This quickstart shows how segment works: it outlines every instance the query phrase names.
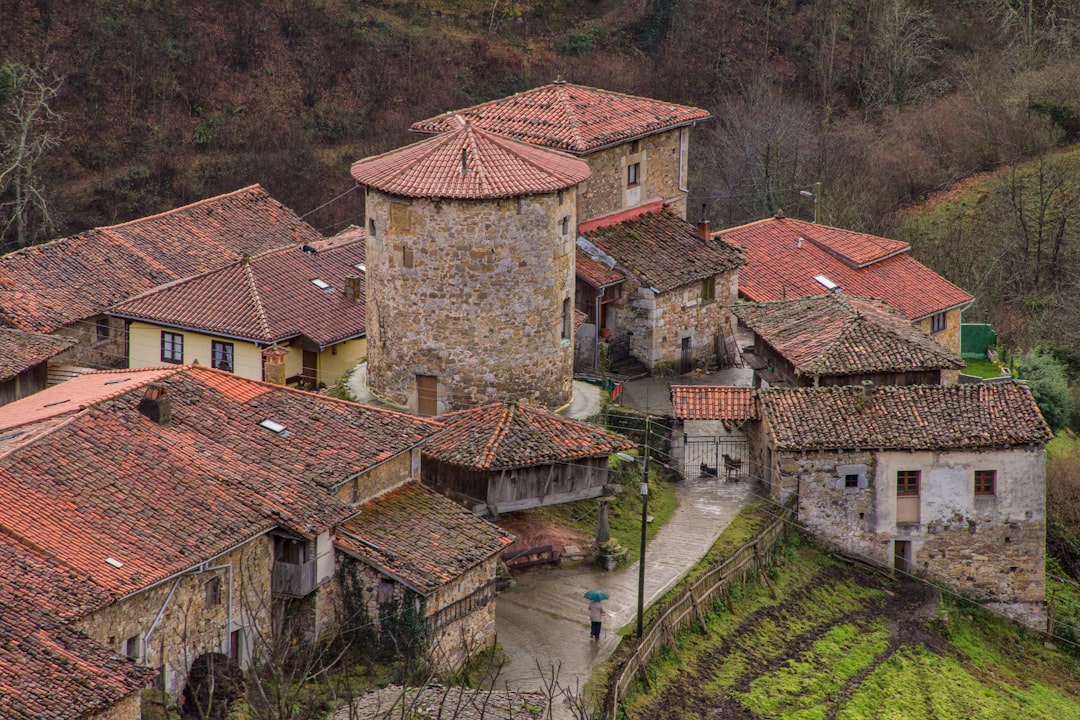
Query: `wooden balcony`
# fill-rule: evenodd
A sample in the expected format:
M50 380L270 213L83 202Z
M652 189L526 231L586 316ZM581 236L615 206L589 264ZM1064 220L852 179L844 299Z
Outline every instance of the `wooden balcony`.
M274 596L292 598L301 598L305 597L315 590L318 585L317 576L317 563L315 559L299 564L278 561L273 564L271 592Z

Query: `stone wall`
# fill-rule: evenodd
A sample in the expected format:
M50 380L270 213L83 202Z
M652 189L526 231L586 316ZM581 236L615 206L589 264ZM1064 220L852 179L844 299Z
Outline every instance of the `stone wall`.
M973 451L907 452L896 451L783 454L779 467L797 468L799 520L813 533L885 567L894 567L897 540L909 542L911 571L978 600L993 602L1028 622L1044 616L1045 582L1045 461L1043 449L1016 449ZM918 522L897 523L896 471L919 470ZM991 496L974 495L974 470L996 470L996 493ZM845 487L844 475L864 474L858 487Z
M495 579L497 556L492 557L470 569L456 580L435 591L427 600L427 611L429 618L442 620L435 629L430 649L430 655L438 671L452 671L460 668L469 656L494 644L495 640L495 609L494 588L492 584Z
M665 200L680 217L686 217L687 155L690 127L671 130L640 138L635 153L633 141L593 152L580 158L588 163L591 173L590 178L579 186L577 208L580 221L585 221L658 200ZM636 162L640 165L640 183L635 187L628 187L628 166Z
M386 461L375 466L351 480L337 487L335 494L338 500L347 504L357 504L362 503L399 486L410 479L420 480L420 449L414 448L408 451L401 452Z
M244 640L239 652L242 662L248 659L253 628L269 628L271 604L270 586L272 559L272 537L263 535L208 563L209 567L232 564L231 583L229 569L210 570L182 575L122 599L81 619L75 624L78 629L122 655L126 654L128 638L137 638L145 643L145 654L139 660L140 664L164 670L165 689L175 698L183 689L191 663L200 655L210 651L227 652L231 630L240 630ZM208 598L207 583L215 579L221 585L216 604ZM155 626L159 611L162 616Z
M95 368L127 368L127 346L125 320L99 315L62 327L52 334L76 338L78 343L49 360L53 365L70 365ZM99 324L102 330L99 335Z
M89 720L141 720L142 716L142 704L140 692L136 692L114 704L108 709L90 716Z
M489 201L435 201L394 197L369 188L367 195L367 288L368 384L372 395L396 405L417 410L417 375L437 377L438 414L516 396L554 409L570 402L573 349L572 330L576 220L573 191ZM563 338L563 308L570 317L570 337Z
M932 318L928 317L913 323L929 336L955 354L960 355L961 351L961 317L962 313L960 309L953 309L946 312L946 325L944 330L934 334L931 329ZM950 381L955 384L955 377ZM946 384L951 383L947 378Z

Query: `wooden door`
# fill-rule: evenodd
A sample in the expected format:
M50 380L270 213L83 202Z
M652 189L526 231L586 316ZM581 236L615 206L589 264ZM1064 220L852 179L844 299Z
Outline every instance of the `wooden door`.
M682 339L681 350L680 373L685 374L691 371L693 367L693 356L692 337L686 337Z
M911 541L896 540L894 544L894 569L902 573L910 573L911 563Z
M416 375L417 395L417 413L422 416L432 416L437 415L438 411L437 401L438 399L437 382L438 380L436 376L423 375Z
M318 380L318 353L304 349L302 352L302 376L304 385L313 389L317 386Z

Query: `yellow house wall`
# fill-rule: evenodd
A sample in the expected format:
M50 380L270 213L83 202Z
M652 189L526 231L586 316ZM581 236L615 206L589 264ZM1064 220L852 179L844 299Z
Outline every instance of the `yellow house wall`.
M329 385L333 384L347 371L353 368L366 357L366 338L353 339L325 349L319 355L319 380Z
M946 326L943 331L936 333L931 333L931 324L932 316L921 319L913 324L949 350L959 355L961 351L961 309L954 309L946 312Z

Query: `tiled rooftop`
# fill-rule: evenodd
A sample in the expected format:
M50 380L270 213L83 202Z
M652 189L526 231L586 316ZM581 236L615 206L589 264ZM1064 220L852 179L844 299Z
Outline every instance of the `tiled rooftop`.
M964 361L931 338L882 301L834 293L826 295L760 303L740 303L732 306L732 312L780 355L790 361L798 375L845 375L912 370L955 369L963 367Z
M400 581L422 595L428 595L503 549L514 540L498 528L436 492L416 482L410 482L363 505L358 514L340 526L335 539L336 546Z
M149 684L156 673L152 669L139 667L70 627L67 621L101 602L102 592L69 569L21 545L10 537L0 534L0 707L0 716L6 720L64 720L94 716Z
M695 123L710 118L709 113L702 109L563 82L557 82L497 100L440 115L413 124L412 129L417 132L440 133L455 128L456 116L464 117L478 127L531 144L579 154L587 153L635 138Z
M651 287L663 292L739 267L744 261L742 254L736 247L720 240L705 241L699 236L696 228L666 208L661 208L615 224L598 224L601 219L581 228L583 237L617 260L619 264L634 273L646 287Z
M482 690L453 686L429 685L424 687L388 686L365 694L339 709L332 720L353 720L358 717L367 720L394 720L404 717L414 720L447 720L448 709L452 708L453 720L540 720L547 715L548 698L541 692L516 692L505 690Z
M566 418L539 406L515 401L494 403L444 415L439 418L447 427L428 441L423 450L423 454L443 462L475 470L495 470L570 461L583 458L603 456L634 447L634 442L591 425Z
M864 397L862 388L853 386L818 388L773 389L760 391L761 412L767 419L773 441L778 449L798 451L848 449L940 450L972 448L997 448L1017 446L1040 446L1052 438L1027 386L1020 383L908 386L878 386Z
M740 269L739 293L748 299L758 302L819 295L826 289L814 277L822 274L846 294L883 299L910 320L917 320L950 309L969 305L973 297L911 257L904 243L787 218L770 218L714 233L713 237L723 239L744 249L747 264Z
M253 381L200 366L180 367L155 378L170 395L174 418L161 426L138 412L145 383L132 383L127 392L89 405L38 435L33 425L25 425L26 440L8 445L0 459L0 529L42 550L113 597L133 592L188 568L278 525L308 536L345 519L355 511L333 500L331 489L348 478L413 447L440 427L436 422ZM265 419L281 424L287 432L280 434L259 425ZM106 557L122 562L121 569L105 562Z
M755 388L732 386L671 385L672 415L680 420L723 420L735 422L758 419L759 415Z
M179 281L150 291L111 308L109 314L170 326L228 335L262 343L283 342L301 335L321 347L365 334L364 272L357 268L365 260L365 242L361 235L350 240L341 240L321 250L292 248L273 251L193 278ZM360 277L356 301L345 296L346 275ZM324 290L313 283L317 278L330 286Z
M0 319L21 330L51 332L62 326L94 316L110 306L159 285L212 270L271 249L320 241L320 234L256 185L167 212L118 225L94 229L82 234L15 251L0 258Z
M12 329L0 328L0 382L6 381L64 351L76 343L74 338L31 333Z
M576 261L575 270L576 276L593 287L598 289L623 282L627 279L622 273L592 258L579 248L576 254Z
M573 157L511 140L455 120L456 127L444 134L356 162L352 167L352 175L359 184L374 187L386 193L406 197L461 199L493 199L555 192L575 186L589 177L588 165Z

